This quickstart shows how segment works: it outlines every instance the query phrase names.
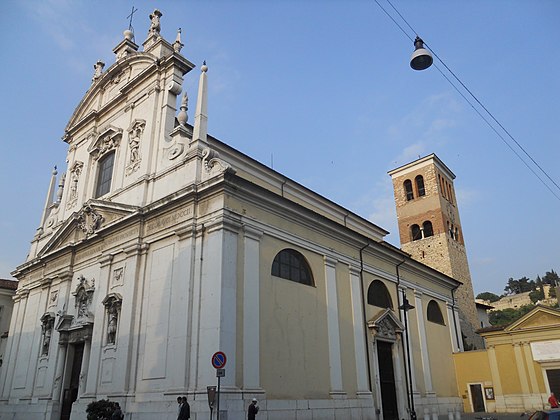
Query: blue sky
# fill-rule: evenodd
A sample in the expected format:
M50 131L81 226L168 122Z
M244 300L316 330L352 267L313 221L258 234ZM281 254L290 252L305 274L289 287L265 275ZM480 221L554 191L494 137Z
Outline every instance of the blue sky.
M457 176L455 184L475 293L486 291L502 293L508 278L534 277L551 269L560 270L560 203L518 159L434 67L422 72L411 71L408 62L414 45L372 0L225 1L134 1L137 11L133 23L138 45L146 38L149 13L157 6L162 12L162 36L173 42L178 27L183 28L183 54L199 67L204 59L209 65L209 132L217 138L392 232L386 240L399 246L392 186L387 171L427 154L436 153ZM53 165L65 170L66 144L60 139L71 114L90 85L94 64L99 58L110 66L115 60L111 49L120 42L133 3L127 1L30 0L5 2L0 22L3 56L0 68L1 140L0 277L9 279L11 271L24 260L40 219ZM559 185L560 148L558 129L560 86L560 1L396 1L394 5L422 37ZM191 99L189 120L193 122L198 68L184 82ZM386 0L378 0L396 17Z

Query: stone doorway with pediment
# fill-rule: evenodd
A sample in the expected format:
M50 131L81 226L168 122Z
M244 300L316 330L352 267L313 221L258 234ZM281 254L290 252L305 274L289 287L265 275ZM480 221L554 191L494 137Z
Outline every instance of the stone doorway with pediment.
M70 419L73 405L85 391L91 347L91 340L93 331L94 319L91 309L95 287L94 279L88 280L83 276L79 276L77 289L72 293L75 297L75 315L62 313L55 329L60 333L59 344L59 358L64 361L64 367L61 373L61 411L60 420Z
M375 381L375 388L374 392L383 420L396 420L406 416L405 404L407 400L407 392L405 384L402 350L402 334L404 330L404 326L392 309L386 308L368 322L368 326L372 339L371 344L373 352L372 363L374 371L372 376Z

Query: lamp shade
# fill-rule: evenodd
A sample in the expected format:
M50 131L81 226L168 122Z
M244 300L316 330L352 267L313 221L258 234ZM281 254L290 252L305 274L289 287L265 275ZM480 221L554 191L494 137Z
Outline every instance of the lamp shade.
M433 58L430 52L426 49L424 47L422 39L417 36L414 43L415 49L411 57L410 65L412 69L417 70L424 70L431 66L433 62Z

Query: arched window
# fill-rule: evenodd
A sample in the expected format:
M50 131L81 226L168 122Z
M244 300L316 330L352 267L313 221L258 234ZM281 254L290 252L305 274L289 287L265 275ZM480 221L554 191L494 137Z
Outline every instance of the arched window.
M412 186L412 182L408 179L404 181L403 185L405 190L406 196L407 201L414 199L413 189Z
M392 301L391 297L387 288L383 282L379 280L374 280L370 285L368 289L367 298L367 303L374 306L385 308L393 308Z
M106 194L110 191L113 171L115 151L108 153L99 160L98 164L97 183L96 182L95 198L101 197Z
M429 221L425 221L423 224L423 228L424 238L428 237L433 236L433 227L431 222Z
M274 259L272 266L271 273L274 276L300 283L312 286L314 285L312 273L308 264L304 256L296 250L290 249L284 249L278 253Z
M424 196L425 194L425 189L423 177L421 175L417 175L415 179L418 195L419 196Z
M414 241L422 239L422 235L420 227L416 224L415 224L411 226L411 228L412 240Z
M439 306L435 300L431 300L428 304L427 309L427 319L428 321L442 325L445 325L442 313Z
M438 180L441 193L441 194L445 199L445 190L442 178L440 174L438 174Z
M459 240L459 232L457 226L455 229L455 240L459 241L457 240Z
M451 184L448 184L448 198L451 203L453 203L453 198L451 190Z

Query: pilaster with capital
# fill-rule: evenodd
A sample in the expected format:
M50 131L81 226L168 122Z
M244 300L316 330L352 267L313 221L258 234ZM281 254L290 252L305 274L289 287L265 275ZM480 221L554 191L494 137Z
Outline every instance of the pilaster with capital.
M28 290L18 290L13 298L14 303L9 331L13 332L8 335L8 341L6 347L6 354L10 355L9 360L4 360L3 364L5 368L1 370L0 383L3 387L2 392L2 399L8 399L10 395L13 385L13 379L16 362L17 350L18 349L21 337L23 324L23 317L25 313L27 302Z
M422 293L418 291L414 292L415 299L417 327L420 344L420 349L422 364L422 369L426 393L433 393L433 390L431 374L431 369L428 351L424 315L422 297Z
M497 359L495 345L487 345L487 352L489 361L490 369L494 391L496 398L496 404L498 404L498 396L504 395L502 390L498 364Z
M237 286L238 232L242 226L232 218L225 216L214 219L211 224L206 225L206 231L202 239L203 256L197 262L200 266L200 277L194 280L199 283L200 291L200 302L198 318L199 331L198 344L197 367L198 375L196 381L197 387L206 390L206 384L215 382L215 372L208 360L208 355L212 355L218 348L227 355L229 365L236 366L237 318ZM235 375L227 375L222 381L222 386L230 389L235 388Z
M327 320L329 351L329 358L331 389L331 396L336 396L345 395L342 383L342 370L341 361L340 338L339 321L338 300L336 274L337 259L324 255L325 280Z
M524 359L527 365L528 369L529 377L531 388L531 392L534 394L539 394L539 389L536 375L534 367L534 363L532 353L529 342L525 341L521 343L523 351Z
M523 395L527 396L530 392L526 369L522 352L522 343L518 342L514 342L513 345L515 359L515 363L519 377L520 384Z
M362 295L360 272L358 268L353 266L349 266L350 295L352 311L352 318L354 341L354 353L356 361L357 396L371 396L371 391L369 390L368 377L369 373L368 368L365 335L365 329L363 309L363 300L366 297Z
M243 386L244 390L260 390L260 288L260 242L263 232L248 225L243 226L244 243L243 292Z
M405 352L404 357L410 361L410 380L412 387L411 391L413 394L418 393L418 388L416 384L416 371L414 358L411 349L413 348L413 344L411 331L412 325L410 317L408 313L406 313L407 319L408 327L405 332L407 342L406 351L410 353L409 357ZM399 307L403 305L403 292L406 296L408 290L406 286L400 285L398 287L398 305ZM404 321L405 314L403 310L400 310L400 319ZM407 295L407 300L409 299Z
M454 317L454 310L453 306L450 302L446 302L446 307L448 323L449 332L451 341L452 349L453 352L458 352L459 350L458 338L460 335L460 331L458 330L458 326Z

